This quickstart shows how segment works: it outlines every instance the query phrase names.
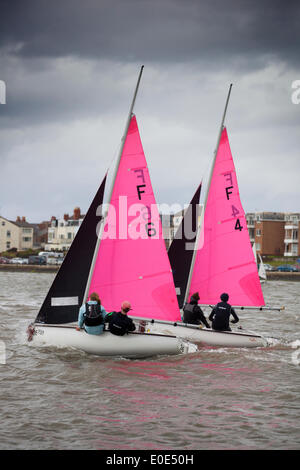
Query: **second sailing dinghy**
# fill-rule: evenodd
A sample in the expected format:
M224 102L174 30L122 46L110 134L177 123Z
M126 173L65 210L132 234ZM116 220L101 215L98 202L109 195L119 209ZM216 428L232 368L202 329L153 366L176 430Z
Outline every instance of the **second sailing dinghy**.
M141 69L116 166L107 205L108 209L103 211L103 217L98 212L102 204L106 177L100 187L58 272L34 323L28 327L29 344L75 348L93 354L105 356L120 356L132 358L152 356L159 354L175 354L197 351L196 346L172 334L148 333L142 324L137 324L137 331L121 336L116 336L107 331L100 335L91 335L82 330L77 332L75 323L78 318L79 307L86 302L92 292L97 292L107 312L118 311L124 299L131 302L133 315L146 319L153 318L157 320L174 322L181 319L170 265L163 238L160 219L139 134L136 118L133 114L133 108L142 71ZM96 231L97 225L100 229L97 237Z
M199 292L201 305L215 306L220 300L220 295L224 292L228 292L230 304L239 308L256 308L263 309L265 304L249 236L244 212L240 199L236 173L231 152L226 128L224 126L224 120L230 94L230 87L213 162L204 205L202 212L192 261L187 261L191 254L182 249L183 244L178 243L169 251L171 266L176 268L180 265L185 266L190 262L190 270L187 281L176 283L180 276L175 276L175 287L184 291L184 300L182 304L182 293L178 299L180 307L189 300L192 293ZM196 326L179 323L175 326L167 325L162 326L154 322L149 331L160 331L168 334L172 333L202 345L233 347L262 347L267 345L267 340L260 335L240 330L222 332Z

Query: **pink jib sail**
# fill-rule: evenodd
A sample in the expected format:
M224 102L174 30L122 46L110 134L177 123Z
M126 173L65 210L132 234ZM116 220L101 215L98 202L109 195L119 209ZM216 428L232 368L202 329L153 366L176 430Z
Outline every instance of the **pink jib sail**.
M189 294L190 295L198 291L200 296L200 303L207 304L215 304L220 302L220 295L224 292L229 293L229 304L239 306L261 306L265 304L257 270L256 263L250 241L244 211L240 199L236 174L228 139L226 127L222 132L212 176L202 225Z
M120 311L122 302L126 300L130 302L132 309L129 315L155 319L175 321L180 320L180 315L172 273L162 233L162 228L158 210L155 200L145 157L135 116L132 116L123 150L114 186L107 218L88 294L95 291L99 294L102 304L107 311Z

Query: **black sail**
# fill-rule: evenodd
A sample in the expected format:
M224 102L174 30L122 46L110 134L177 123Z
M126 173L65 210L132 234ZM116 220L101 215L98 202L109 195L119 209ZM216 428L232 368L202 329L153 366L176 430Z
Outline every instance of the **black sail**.
M201 184L200 184L183 216L181 223L169 248L168 253L169 258L173 274L174 282L177 292L177 296L179 308L183 307L185 295L193 254L193 249L196 239L199 208L199 203L201 191Z
M77 320L79 309L83 301L84 294L97 240L97 225L101 219L101 214L97 216L97 209L102 205L106 180L105 176L85 216L58 272L41 307L35 321L50 324L60 324L73 322Z

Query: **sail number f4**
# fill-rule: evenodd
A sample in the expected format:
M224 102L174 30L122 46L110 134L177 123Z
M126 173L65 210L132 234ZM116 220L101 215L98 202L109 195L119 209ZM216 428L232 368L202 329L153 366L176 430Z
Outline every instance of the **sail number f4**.
M227 172L222 176L224 176L226 185L225 188L226 198L229 202L233 194L234 186L232 175L232 172ZM232 203L231 205L232 217L236 219L235 226L235 230L243 231L243 226L241 225L239 217L240 213L239 209L237 209Z

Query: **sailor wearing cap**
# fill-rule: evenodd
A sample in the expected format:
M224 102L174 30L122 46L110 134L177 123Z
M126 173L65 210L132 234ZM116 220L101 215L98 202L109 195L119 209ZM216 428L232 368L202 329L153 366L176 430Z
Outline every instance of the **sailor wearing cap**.
M128 317L127 313L131 310L131 305L129 301L123 301L121 307L121 311L117 312L112 312L107 315L105 321L109 322L109 328L110 332L116 335L121 336L125 335L127 333L136 329L135 325L132 319Z

